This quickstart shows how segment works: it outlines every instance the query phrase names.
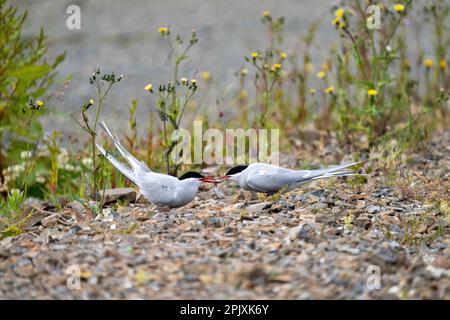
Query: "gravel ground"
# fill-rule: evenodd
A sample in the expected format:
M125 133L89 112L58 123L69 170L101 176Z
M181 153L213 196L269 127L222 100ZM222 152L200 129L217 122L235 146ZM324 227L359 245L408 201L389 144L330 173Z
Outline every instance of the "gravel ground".
M353 180L339 179L312 184L279 197L264 198L234 189L231 183L202 191L194 202L183 208L159 213L141 198L135 203L125 206L113 205L96 218L74 201L55 214L53 208L42 206L41 212L44 219L35 219L25 234L0 241L0 298L27 299L315 299L450 299L450 244L448 200L449 190L450 139L446 139L441 134L424 153L410 155L405 165L413 175L407 186L400 180L393 184L387 184L380 170L372 170L366 184L356 185ZM329 163L340 158L339 152L318 151L312 146L305 146L303 152L316 152L321 160ZM369 161L363 169L369 172L374 163ZM78 270L80 288L76 288ZM294 164L288 157L283 162Z

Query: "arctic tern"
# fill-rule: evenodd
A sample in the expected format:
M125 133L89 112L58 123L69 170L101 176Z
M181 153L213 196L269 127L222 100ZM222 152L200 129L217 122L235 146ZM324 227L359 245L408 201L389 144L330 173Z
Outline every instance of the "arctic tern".
M242 165L234 167L227 172L226 175L219 177L221 181L230 179L236 182L240 188L250 191L271 194L276 193L282 190L288 192L306 183L321 179L357 175L359 175L353 171L345 169L359 164L363 162L354 162L354 163L314 170L293 170L264 163L254 163L247 165Z
M202 176L199 172L189 172L178 178L173 176L154 172L142 161L137 159L122 146L118 138L114 136L103 121L99 123L102 128L113 141L115 147L132 168L118 160L97 143L97 148L104 157L119 171L139 188L142 194L152 203L158 206L167 206L171 208L176 208L184 206L193 200L199 189L200 185L204 182L215 183L214 179Z

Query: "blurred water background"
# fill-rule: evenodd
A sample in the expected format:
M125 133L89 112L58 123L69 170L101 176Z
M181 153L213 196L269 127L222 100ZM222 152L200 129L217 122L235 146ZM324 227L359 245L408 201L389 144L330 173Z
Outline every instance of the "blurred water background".
M247 64L243 57L258 49L264 48L267 44L265 28L261 22L261 12L268 9L273 16L286 15L286 20L284 48L288 51L297 46L311 24L319 19L325 20L318 31L313 60L319 67L332 41L336 40L337 34L331 25L332 14L331 7L337 1L323 0L149 0L14 0L21 10L28 10L28 17L24 32L25 36L36 34L42 25L48 38L50 58L66 51L68 56L58 70L62 79L70 74L72 80L65 92L64 99L53 101L52 107L58 112L46 120L46 131L57 129L67 133L81 133L80 129L70 120L71 114L78 113L80 105L96 94L87 79L98 66L104 72L114 71L118 74L124 74L125 78L110 95L102 118L113 119L118 122L126 120L128 116L127 109L133 98L139 101L138 127L146 126L146 113L153 107L155 102L143 88L147 83L157 84L170 80L172 73L172 66L168 61L166 44L157 31L159 27L170 25L173 33L178 33L188 39L192 29L196 30L200 42L191 50L190 57L180 72L180 76L199 77L201 72L209 70L214 80L214 89L205 101L204 110L214 116L219 110L215 103L235 80L235 72ZM67 6L77 4L81 9L81 30L69 30L66 26ZM200 86L199 95L203 92Z

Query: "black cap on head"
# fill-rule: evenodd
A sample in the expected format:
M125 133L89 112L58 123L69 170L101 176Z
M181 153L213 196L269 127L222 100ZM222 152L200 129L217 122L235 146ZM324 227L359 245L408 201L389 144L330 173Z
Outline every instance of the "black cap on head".
M227 175L231 175L236 174L243 171L244 170L249 166L247 165L239 165L237 166L236 166L230 169L226 174Z
M180 176L178 179L181 180L189 178L203 178L205 177L201 174L197 172L192 171L188 171L190 172L187 172Z

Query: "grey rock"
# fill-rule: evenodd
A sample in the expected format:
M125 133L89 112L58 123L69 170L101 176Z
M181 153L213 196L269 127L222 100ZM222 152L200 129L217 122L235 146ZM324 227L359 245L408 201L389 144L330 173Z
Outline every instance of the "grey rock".
M47 228L53 227L57 225L58 221L59 214L55 213L55 214L50 215L42 219L41 222L42 225Z
M80 202L75 200L69 203L68 206L69 207L72 209L77 211L81 214L85 214L87 213L86 209Z
M262 202L260 203L252 204L248 206L245 208L249 213L253 213L260 212L265 209L267 209L270 205L270 203L268 202Z
M373 196L376 197L380 198L386 196L390 193L390 188L384 187L386 188L379 188L381 189L373 193Z
M209 227L213 227L217 228L222 226L226 223L224 223L224 219L218 218L216 218L212 217L214 218L209 218L204 220L203 222L205 226Z
M379 212L381 209L381 207L376 205L371 205L367 207L367 212L371 214L373 214Z
M366 230L370 228L371 224L371 218L370 216L365 214L361 214L361 215L357 217L354 221L354 225L366 229Z
M296 227L291 228L288 236L291 241L293 241L297 239L308 240L312 235L314 227L311 225L307 223L302 223L304 224L301 224Z
M104 198L105 204L109 204L115 202L119 200L123 201L134 202L136 201L136 196L137 194L135 190L131 188L116 188L114 189L106 189L104 193ZM100 195L101 196L103 192L101 190Z

